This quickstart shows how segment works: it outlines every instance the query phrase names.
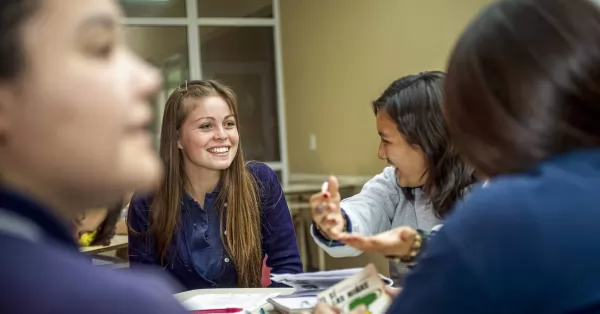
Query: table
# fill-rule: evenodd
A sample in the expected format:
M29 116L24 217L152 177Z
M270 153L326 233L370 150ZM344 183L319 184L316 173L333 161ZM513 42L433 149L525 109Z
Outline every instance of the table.
M205 289L193 290L180 293L173 295L180 302L185 301L195 296L205 294L262 294L279 293L285 295L290 294L294 292L294 288L233 288L229 289ZM267 303L261 308L267 313L277 313L271 304ZM260 308L259 308L252 314L260 314Z
M115 235L111 240L110 244L107 246L96 246L80 247L80 251L89 254L96 254L109 251L113 251L122 248L126 248L128 245L128 235Z

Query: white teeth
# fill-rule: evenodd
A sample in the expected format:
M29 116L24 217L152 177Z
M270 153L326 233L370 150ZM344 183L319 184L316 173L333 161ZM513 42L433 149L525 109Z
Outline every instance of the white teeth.
M229 151L229 147L217 147L219 148L214 148L208 149L209 152L214 153L225 153Z

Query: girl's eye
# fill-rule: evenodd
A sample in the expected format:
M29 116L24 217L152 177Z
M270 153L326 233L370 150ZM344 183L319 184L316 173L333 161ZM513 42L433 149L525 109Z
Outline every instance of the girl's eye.
M90 48L90 52L92 55L101 59L108 59L111 55L113 51L113 46L111 45L101 45L103 46L96 47L92 47Z
M117 44L117 39L113 31L105 29L94 29L89 32L82 42L83 51L92 57L96 58L100 60L106 60L110 58L114 52Z
M201 126L200 124L200 129L209 129L211 126L211 124L202 124Z
M224 123L226 124L225 125L228 127L234 127L236 125L234 121L228 121Z

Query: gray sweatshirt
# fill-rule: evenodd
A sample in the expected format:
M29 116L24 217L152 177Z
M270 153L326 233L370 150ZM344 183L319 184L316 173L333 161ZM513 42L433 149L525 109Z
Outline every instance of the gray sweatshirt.
M394 167L386 167L383 172L375 176L364 185L360 193L341 201L341 208L346 214L349 221L350 231L364 235L373 235L401 226L409 226L415 229L428 231L442 222L435 216L431 202L423 200L420 189L415 189L415 201L411 202L405 198L397 182ZM337 258L361 255L362 252L338 242L331 243L323 238L313 226L311 226L311 233L316 243L330 255ZM390 275L397 285L401 285L402 275L409 270L405 265L390 261Z

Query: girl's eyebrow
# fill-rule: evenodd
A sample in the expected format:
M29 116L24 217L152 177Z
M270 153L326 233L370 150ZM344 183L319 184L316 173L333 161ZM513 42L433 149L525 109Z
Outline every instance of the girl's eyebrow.
M79 25L77 30L78 36L82 36L89 30L95 28L103 28L107 30L112 31L116 29L117 25L115 18L108 14L99 14L95 15L92 15L83 19Z

